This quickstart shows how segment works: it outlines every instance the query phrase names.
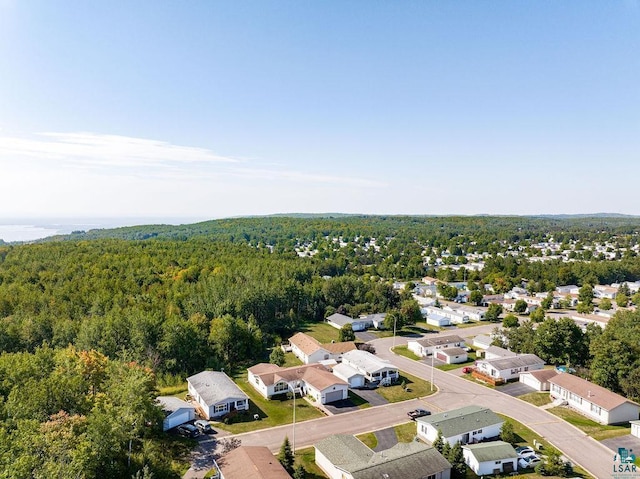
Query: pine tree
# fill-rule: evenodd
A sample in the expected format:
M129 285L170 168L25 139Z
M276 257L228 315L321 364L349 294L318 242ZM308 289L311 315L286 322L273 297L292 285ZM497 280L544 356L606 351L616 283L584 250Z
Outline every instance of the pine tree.
M508 420L503 423L500 432L500 438L502 441L507 442L511 444L515 444L517 442L517 438L514 429L513 424Z
M293 475L293 479L306 479L306 470L302 464L298 464L294 469Z
M466 475L466 465L464 459L461 443L458 441L451 449L449 453L447 458L452 466L452 473L451 475L452 479L464 479Z
M432 445L438 452L442 453L444 444L445 442L441 430L438 430L438 434L435 440Z
M451 452L451 447L448 441L444 441L443 447L441 452L444 457L448 459L449 456Z
M295 458L291 445L287 436L285 438L281 446L278 458L279 461L289 474L293 473L293 469Z

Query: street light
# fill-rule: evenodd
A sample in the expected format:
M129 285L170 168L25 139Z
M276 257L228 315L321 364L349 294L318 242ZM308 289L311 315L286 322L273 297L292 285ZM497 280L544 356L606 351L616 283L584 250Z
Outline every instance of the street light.
M296 388L292 387L291 383L287 383L288 387L291 389L293 396L293 415L292 436L292 450L295 455L295 435L296 413Z
M392 352L395 347L396 335L396 331L397 315L394 314L394 320L393 337L393 341Z
M433 392L434 386L434 366L435 348L432 353L432 357L431 374L431 392Z

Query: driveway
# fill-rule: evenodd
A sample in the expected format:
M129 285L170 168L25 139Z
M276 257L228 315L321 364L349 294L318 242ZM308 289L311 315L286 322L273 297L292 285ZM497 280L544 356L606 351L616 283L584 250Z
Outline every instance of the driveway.
M621 436L604 440L600 442L609 448L616 453L618 452L618 448L624 448L628 449L633 450L635 455L638 456L640 455L640 438L630 435L624 435L626 436Z
M366 401L372 406L378 406L388 404L388 401L377 393L376 389L358 389L353 392Z
M378 338L379 337L372 333L364 331L360 331L362 332L355 332L355 335L357 339L361 341L366 342L372 341L378 339Z
M339 414L356 411L359 409L350 399L343 399L345 400L336 401L332 403L328 404L324 404L323 407L332 414Z
M384 451L392 447L399 442L394 428L386 428L374 432L378 442L376 446L372 449L376 452Z
M535 391L535 389L523 383L517 382L512 382L495 388L496 390L513 397L521 396Z

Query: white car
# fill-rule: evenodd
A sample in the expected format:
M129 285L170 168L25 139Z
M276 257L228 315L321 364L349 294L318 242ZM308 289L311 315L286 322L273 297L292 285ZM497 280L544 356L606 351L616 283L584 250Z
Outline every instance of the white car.
M515 450L518 456L518 458L526 458L534 456L536 456L536 452L535 451L532 447L526 446L523 446L515 448Z
M534 467L542 462L542 460L539 456L535 455L532 455L534 456L523 457L518 460L518 464L520 468L524 469L529 468L534 468Z

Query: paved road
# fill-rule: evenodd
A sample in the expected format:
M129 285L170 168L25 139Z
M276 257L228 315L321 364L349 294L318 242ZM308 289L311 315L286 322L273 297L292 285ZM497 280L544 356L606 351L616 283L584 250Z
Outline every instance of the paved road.
M339 415L321 418L297 424L295 428L295 449L307 447L328 436L336 433L357 434L379 430L407 422L406 412L420 407L436 411L448 410L472 404L480 405L514 418L563 451L572 462L581 466L596 478L610 478L612 461L611 451L579 430L555 416L530 404L446 372L434 369L434 382L440 390L437 394L420 399L374 407ZM279 450L285 435L294 441L294 430L292 424L238 435L243 445L264 445L274 452ZM393 343L393 338L384 338L373 341L378 356L392 360L402 370L426 380L431 378L431 368L426 364L392 354L389 349ZM457 330L459 336L470 337L479 334L488 334L496 326L492 324ZM203 477L206 471L190 470L187 477ZM395 337L395 345L406 344L406 338Z

